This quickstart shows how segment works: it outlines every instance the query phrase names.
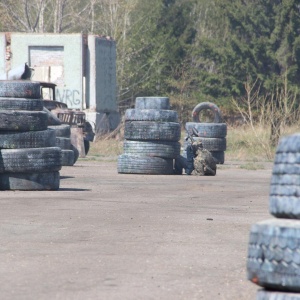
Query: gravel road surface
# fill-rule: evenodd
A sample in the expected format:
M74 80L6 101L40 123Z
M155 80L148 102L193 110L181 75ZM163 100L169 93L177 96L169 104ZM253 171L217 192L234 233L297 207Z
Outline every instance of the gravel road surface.
M247 300L254 299L259 288L246 280L246 265L249 231L252 223L271 218L268 209L268 198L272 167L271 162L260 170L247 170L239 168L237 163L227 163L220 166L215 177L117 174L116 162L80 160L72 167L62 167L60 191L0 191L1 206L0 217L1 222L0 241L0 280L1 299L133 299L210 299Z

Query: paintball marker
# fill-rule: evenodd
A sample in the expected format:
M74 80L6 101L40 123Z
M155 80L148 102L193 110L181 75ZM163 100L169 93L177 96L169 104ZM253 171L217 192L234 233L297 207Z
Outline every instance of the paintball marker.
M193 137L195 137L199 136L199 134L196 128L194 126L191 130L191 134L188 129L187 132L187 137L185 138L186 142L189 138L191 142L192 145L194 141Z

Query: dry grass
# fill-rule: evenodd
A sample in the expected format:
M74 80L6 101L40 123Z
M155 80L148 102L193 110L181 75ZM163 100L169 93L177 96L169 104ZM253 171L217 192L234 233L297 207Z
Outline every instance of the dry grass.
M264 128L260 126L254 127L255 131L249 126L240 126L238 127L229 127L227 135L227 145L226 158L227 160L238 161L256 162L263 161L273 161L275 155L276 147L272 147L270 141L270 132L269 128ZM288 127L282 128L282 136L292 134L300 131L299 127L294 126L292 127Z
M96 142L90 143L90 150L88 154L87 159L94 160L116 160L118 155L122 154L123 152L123 141L118 140L114 139L98 139Z

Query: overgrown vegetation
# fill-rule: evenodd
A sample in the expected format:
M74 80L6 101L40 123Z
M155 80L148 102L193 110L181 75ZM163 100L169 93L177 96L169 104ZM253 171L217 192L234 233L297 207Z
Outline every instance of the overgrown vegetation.
M298 87L300 80L300 6L298 0L150 0L25 0L21 1L9 0L0 0L0 28L4 31L69 33L78 32L108 36L117 41L117 63L118 97L119 109L121 113L134 105L135 96L169 96L172 100L172 108L178 112L182 123L189 121L189 113L197 103L208 101L214 102L228 115L242 113L252 128L269 126L269 138L264 137L259 143L264 145L264 151L269 158L280 136L284 133L283 127L293 124L295 117L291 117L299 110L299 98ZM249 97L249 78L255 82L255 89L251 91L251 115L249 120L249 111L245 102ZM266 115L272 116L272 120L261 122L260 117L262 106Z

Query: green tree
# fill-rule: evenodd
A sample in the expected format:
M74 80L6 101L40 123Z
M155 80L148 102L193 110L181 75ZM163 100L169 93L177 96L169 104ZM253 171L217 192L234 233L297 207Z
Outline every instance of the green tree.
M300 78L299 41L300 16L299 11L299 0L254 0L250 1L234 0L216 0L210 6L216 8L210 10L211 18L217 18L222 25L210 36L200 36L197 42L202 46L197 49L200 85L202 95L208 95L216 99L227 99L233 96L239 98L245 95L244 85L248 78L257 78L261 87L260 92L274 101L279 102L279 98L273 98L275 94L282 95L277 91L286 88L286 78L290 88L295 90ZM276 143L280 134L280 123L275 120L272 126L272 143Z

